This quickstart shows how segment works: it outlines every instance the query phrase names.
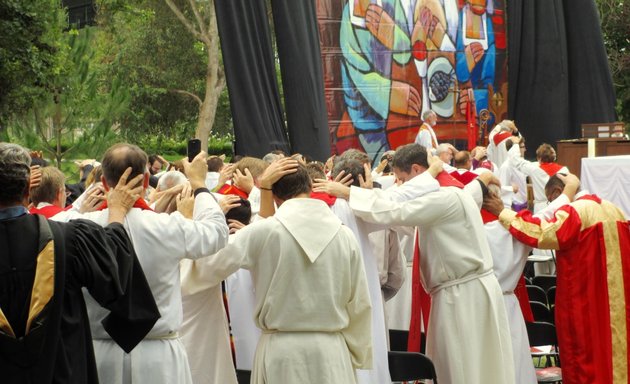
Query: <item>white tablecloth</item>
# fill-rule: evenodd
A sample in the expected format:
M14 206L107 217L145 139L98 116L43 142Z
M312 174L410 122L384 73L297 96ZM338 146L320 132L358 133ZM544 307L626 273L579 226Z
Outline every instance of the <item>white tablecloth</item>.
M594 194L615 204L623 211L627 218L630 218L630 156L608 156L606 157L582 158L581 173L581 185L583 189L587 189L590 193Z

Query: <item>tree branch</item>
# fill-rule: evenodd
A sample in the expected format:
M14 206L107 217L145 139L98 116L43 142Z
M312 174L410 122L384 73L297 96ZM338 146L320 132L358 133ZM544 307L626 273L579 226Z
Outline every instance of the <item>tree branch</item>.
M185 16L180 10L173 2L172 0L164 0L169 7L178 19L195 38L201 41L207 40L207 37L203 35L198 31L197 31L195 27Z
M192 98L201 106L203 102L200 97L195 94L185 90L175 89L169 89L169 93L170 92L176 93L188 96Z
M206 35L207 35L207 29L202 17L201 16L196 6L196 1L194 0L188 0L200 30L201 34Z

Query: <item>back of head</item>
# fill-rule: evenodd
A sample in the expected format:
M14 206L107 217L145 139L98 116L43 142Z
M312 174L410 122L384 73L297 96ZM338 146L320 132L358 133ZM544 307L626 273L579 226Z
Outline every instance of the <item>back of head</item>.
M46 167L41 169L41 180L40 185L30 190L31 201L36 205L44 202L52 204L57 198L60 192L65 186L65 175L60 170L55 167Z
M0 206L8 206L21 203L28 189L30 180L30 170L31 158L27 150L18 145L9 143L0 143L0 186Z
M428 121L426 120L434 114L435 113L431 110L426 110L422 115L422 120L424 121Z
M345 175L350 174L352 175L353 181L352 185L356 186L360 186L359 174L365 179L365 169L363 164L359 160L350 158L345 159L341 159L336 162L333 169L332 174L333 179L337 177L341 171L345 171Z
M312 162L305 165L310 178L312 182L316 179L326 179L326 177L323 164L318 162Z
M467 151L460 151L454 155L453 161L453 165L455 168L462 169L469 169L471 164L471 156L469 152Z
M266 161L257 158L251 157L244 157L239 160L235 168L239 170L244 174L246 168L248 169L254 178L260 177L269 165Z
M428 169L429 168L426 148L418 144L413 143L402 146L397 149L393 159L392 166L404 172L410 172L413 164L418 164Z
M272 163L284 157L284 156L273 153L268 153L261 159L264 161L268 163Z
M550 163L555 161L556 159L555 155L555 151L551 145L546 143L543 143L537 148L536 153L537 159L541 162L546 163Z
M554 190L563 190L565 186L565 183L556 175L551 176L545 186L545 193L548 197Z
M449 145L445 143L441 143L443 144L439 144L436 149L436 155L439 156L443 153L450 152L451 150Z
M132 171L128 178L129 180L138 175L146 173L148 160L146 153L141 149L135 145L124 143L120 143L112 146L105 152L101 163L103 175L108 186L112 188L116 186L120 178L127 168L131 167Z
M299 163L296 172L285 175L272 185L272 191L275 196L283 200L286 200L297 196L301 194L310 194L312 186L310 178L305 166Z
M250 202L246 199L240 198L240 205L231 209L225 213L226 222L230 225L228 220L236 220L246 225L250 224L251 216L251 207Z
M167 172L160 177L158 181L158 190L163 191L179 185L183 184L187 182L186 176L182 173L176 170L172 170Z
M357 160L363 164L367 163L371 163L370 160L369 156L364 152L360 151L356 149L349 149L345 151L341 154L341 155L336 158L335 162L345 159L353 159Z
M208 168L208 172L218 172L223 168L224 164L223 160L219 157L217 156L213 156L209 158L208 158L207 162Z

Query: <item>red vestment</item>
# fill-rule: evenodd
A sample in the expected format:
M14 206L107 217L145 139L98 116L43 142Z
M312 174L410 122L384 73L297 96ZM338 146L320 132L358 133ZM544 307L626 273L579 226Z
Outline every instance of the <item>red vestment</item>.
M589 195L559 209L552 220L546 221L533 217L529 211L522 211L518 214L506 210L501 213L500 220L518 240L536 248L557 250L557 285L555 315L562 365L563 382L567 384L582 383L599 384L628 383L629 335L630 325L630 224L616 206L593 195Z

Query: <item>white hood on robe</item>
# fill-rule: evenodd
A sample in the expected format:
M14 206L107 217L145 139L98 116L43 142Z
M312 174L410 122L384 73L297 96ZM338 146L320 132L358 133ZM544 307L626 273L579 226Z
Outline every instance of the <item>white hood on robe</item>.
M304 251L311 262L313 263L336 235L341 227L342 223L331 211L327 204L320 200L308 198L294 198L286 201L280 206L273 217L281 223L293 237ZM316 233L313 233L310 229L315 219L320 225Z

